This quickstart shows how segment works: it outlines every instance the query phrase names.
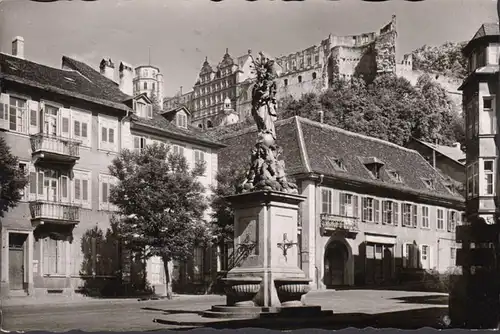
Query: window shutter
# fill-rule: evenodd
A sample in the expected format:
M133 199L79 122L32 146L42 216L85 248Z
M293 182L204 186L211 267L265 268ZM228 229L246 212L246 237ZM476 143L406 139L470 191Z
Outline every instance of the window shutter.
M44 195L44 173L42 172L38 172L38 195Z
M30 194L36 194L36 172L30 172L30 179L29 177L30 185Z
M450 210L448 210L447 221L447 231L450 232L451 232L452 218L452 211Z
M133 100L133 109L135 113L137 110L137 105L136 100Z
M75 137L81 137L81 132L80 121L76 120L74 120L74 133ZM67 124L63 124L63 133L65 127L67 128ZM69 130L66 130L66 131L67 132Z
M380 204L379 200L375 199L373 201L374 209L373 213L374 215L373 220L375 223L379 223L380 221Z
M141 138L136 136L134 136L134 149L140 149L141 147Z
M107 129L109 130L108 141L110 143L114 143L114 129L112 128Z
M62 175L61 178L61 197L66 200L67 200L69 196L68 195L68 178L66 175Z
M88 201L88 193L89 192L88 185L88 180L84 179L82 179L82 200L86 202Z
M81 137L86 138L88 138L88 132L87 128L88 126L86 122L82 122L81 125Z
M74 194L75 200L76 200L80 201L82 197L81 194L81 181L79 178L75 178L73 182L74 182Z
M364 197L362 197L362 217L361 217L363 222L367 221L366 220L366 198Z
M411 208L411 215L412 213L411 220L411 226L413 227L417 227L418 216L417 207L416 205L412 205Z
M408 266L408 261L407 244L405 243L403 243L402 248L402 252L403 268L407 268Z
M341 216L345 216L346 215L345 204L345 200L346 194L344 193L340 193L339 196L339 211Z
M0 94L0 128L8 129L9 125L8 117L9 115L9 98L10 98L8 94Z
M40 107L38 102L29 100L28 102L29 114L29 134L35 134L40 132L39 122L38 117L39 119L39 115Z
M70 132L71 110L66 108L60 108L61 130L59 131L61 131L60 135L63 137L70 138L71 136Z
M354 194L352 198L353 202L353 216L357 218L358 217L359 217L358 199L358 196L355 195Z
M398 226L399 222L399 203L395 202L393 202L393 222L394 226Z
M103 127L101 127L101 142L107 142L107 128Z
M154 117L153 116L153 110L152 105L148 105L148 111L147 109L148 113L147 117L148 116L150 118Z

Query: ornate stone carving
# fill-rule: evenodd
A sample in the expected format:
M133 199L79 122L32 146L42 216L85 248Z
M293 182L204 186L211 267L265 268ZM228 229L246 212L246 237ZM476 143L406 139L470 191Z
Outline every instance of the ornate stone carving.
M260 53L259 58L253 61L254 68L256 75L256 82L252 91L252 115L257 126L258 132L257 141L251 153L251 162L246 179L241 186L240 192L267 190L278 191L297 194L297 186L293 183L287 181L285 174L285 162L279 158L282 153L282 148L276 145L276 139L275 122L277 118L276 87L275 78L277 77L275 62Z

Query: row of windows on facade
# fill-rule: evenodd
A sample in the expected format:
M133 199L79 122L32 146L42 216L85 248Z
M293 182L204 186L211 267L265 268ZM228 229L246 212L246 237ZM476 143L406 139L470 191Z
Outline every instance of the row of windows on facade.
M216 71L214 76L212 79L212 74L207 74L200 76L201 83L209 82L210 81L219 79L225 76L229 75L233 73L231 69L224 69ZM230 79L228 79L228 87L230 84Z
M498 65L500 45L499 43L491 43L486 46L481 46L469 56L468 63L468 71L471 72L478 68L483 67L487 65Z
M215 93L228 88L232 87L232 85L236 84L235 80L227 79L227 80L210 85L209 85L202 87L195 87L194 92L194 97L196 98L209 94ZM219 95L222 96L222 93Z
M136 91L140 91L141 90L140 83L141 82L136 82ZM143 90L148 90L148 82L143 82ZM154 92L156 88L156 84L154 81L151 86L151 88Z
M289 85L288 79L284 79L283 82L283 83L285 87ZM314 80L318 77L317 76L316 72L313 72L312 75L312 80ZM298 83L302 83L302 77L300 74L297 78Z
M92 117L91 113L83 110L64 108L60 105L46 101L39 102L30 100L26 98L5 94L1 94L0 109L0 126L8 129L11 131L26 134L32 134L43 133L47 135L74 139L80 141L82 146L91 147L91 131ZM117 134L118 134L119 123L117 119L100 114L98 117L99 129L99 149L114 151L118 150Z
M52 169L41 168L37 168L27 163L21 163L19 168L29 175L29 182L23 194L23 201L32 201L41 200L54 203L70 203L78 205L86 209L92 209L92 173L88 171L74 170L70 172ZM117 179L111 175L99 174L97 181L99 185L99 210L116 211L116 207L109 202L110 185L116 185Z
M151 145L155 143L159 144L164 142L160 140L151 139L143 136L139 136L133 135L134 147L135 150L143 150L147 145ZM194 164L206 162L206 152L201 149L193 149L192 151ZM185 153L187 153L186 146L179 144L172 144L172 152L175 154L179 154L184 156L189 160Z
M466 134L467 139L477 138L480 135L495 134L497 133L496 110L496 99L495 95L483 96L480 101L476 94L465 107L466 127L467 125Z
M142 73L142 76L147 77L148 77L150 72L149 71L148 69L141 69L136 69L136 74L137 76L141 76L141 71ZM151 76L154 77L155 77L157 73L156 70L151 70Z
M198 109L211 106L220 104L219 107L222 111L223 107L222 103L223 104L225 99L228 98L232 99L235 95L234 91L232 90L228 90L230 91L221 92L220 94L208 96L195 101L194 105L196 109Z
M46 101L39 102L6 94L2 94L0 98L0 126L15 132L26 134L32 134L43 133L52 136L70 138L80 141L82 146L91 147L92 141L92 115L90 112L74 109L64 108L57 104ZM119 123L117 118L113 118L106 115L99 114L98 118L99 128L99 149L114 151L118 151L118 135ZM153 112L152 105L134 101L134 108L138 117L153 118ZM187 115L180 113L176 115L176 125L179 127L187 128Z
M402 226L415 228L419 226L427 229L431 228L430 223L430 207L411 203L401 203L391 200L382 200L366 196L360 196L341 192L339 199L339 216L346 217L360 218L358 201L361 199L361 221L375 223L397 226L401 223ZM445 230L445 220L446 222L446 230L450 232L454 231L456 225L462 223L462 214L454 210L447 210L438 208L436 215L436 230ZM334 214L334 210L333 189L322 189L322 214Z
M293 70L300 69L304 67L304 63L308 67L312 66L312 54L311 56L310 54L306 56L306 62L304 62L304 58L302 57L297 58L299 59L284 60L282 65L284 72L287 72ZM319 54L314 55L314 63L315 65L319 63Z
M473 198L479 196L494 196L495 194L495 159L486 159L480 158L479 161L474 162L467 166L466 174L467 176L467 183L466 188L467 198Z

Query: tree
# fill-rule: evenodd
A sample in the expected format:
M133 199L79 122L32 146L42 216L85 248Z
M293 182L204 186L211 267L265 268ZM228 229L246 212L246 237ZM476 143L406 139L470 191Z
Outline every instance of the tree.
M162 100L161 102L154 91L151 94L150 99L152 103L153 111L153 112L157 113L161 111L163 109L163 105Z
M3 137L0 137L0 213L0 217L3 217L5 212L12 208L16 207L18 202L22 199L22 192L28 181L24 171L19 168L19 162L16 156L12 154L8 145Z
M174 260L184 260L192 257L194 248L209 242L211 238L209 226L203 218L207 207L203 186L196 177L203 175L205 168L204 163L198 163L191 170L186 160L182 155L171 153L169 147L164 144L154 144L145 148L139 152L124 150L113 161L109 169L112 175L118 179L118 184L111 189L110 201L118 207L120 218L118 222L118 228L122 238L131 250L141 252L146 259L153 256L159 256L163 261L166 277L167 299L172 297L171 276L169 269L169 263Z
M234 234L234 216L232 208L226 197L236 194L239 186L241 185L245 178L245 170L240 167L233 165L228 167L219 169L216 175L216 186L211 185L212 195L210 199L212 211L211 216L212 220L213 232L216 242L220 244L233 240Z
M467 72L467 60L463 55L461 51L463 47L468 43L466 42L455 43L451 42L447 42L438 46L429 46L425 45L417 49L412 52L413 62L413 68L417 70L457 77L460 78L464 78Z

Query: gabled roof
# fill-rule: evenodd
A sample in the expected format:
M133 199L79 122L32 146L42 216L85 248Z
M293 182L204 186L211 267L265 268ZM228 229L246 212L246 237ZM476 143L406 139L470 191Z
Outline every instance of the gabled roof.
M83 63L65 56L62 59L63 63L67 69L59 69L47 66L13 56L4 53L0 53L0 78L51 91L88 100L97 103L114 107L120 109L126 110L130 109L122 103L133 98L121 92L117 83L107 78L89 66Z
M276 122L278 142L283 148L283 154L287 175L295 175L315 173L330 177L353 181L390 190L402 191L440 199L463 203L463 197L457 194L452 193L446 188L444 179L417 151L405 148L389 142L354 133L296 116ZM257 128L253 127L219 138L228 146L219 152L219 164L221 168L232 166L240 166L247 169L250 158L250 151L255 144ZM375 179L364 164L366 158L376 158L377 162L382 162L385 169L397 172L401 177L402 183L385 176L382 180ZM429 189L422 179L433 179L437 181L434 190ZM346 171L341 170L331 163L336 159L340 159Z
M179 105L174 108L169 110L163 111L162 110L161 115L168 115L175 114L181 110L185 112L189 115L191 115L191 113L188 108L183 105Z
M462 53L467 57L471 51L478 45L487 41L492 41L497 42L499 41L500 33L499 23L483 23L473 37L462 50Z
M146 100L148 103L152 103L151 99L148 97L147 93L143 92L145 93L141 93L134 96L134 100L136 100L141 99L141 98Z

